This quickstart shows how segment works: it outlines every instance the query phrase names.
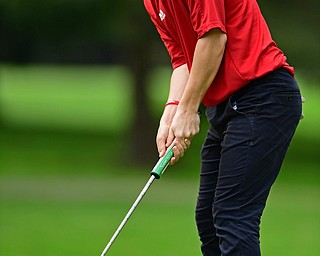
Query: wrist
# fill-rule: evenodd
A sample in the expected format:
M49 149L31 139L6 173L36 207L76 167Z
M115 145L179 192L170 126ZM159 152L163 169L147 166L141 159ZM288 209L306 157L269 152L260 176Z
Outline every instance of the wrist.
M171 124L174 117L177 111L178 107L178 106L174 104L170 104L165 107L161 118L160 123L164 124L169 125Z
M198 113L199 107L200 104L198 104L194 103L194 104L190 102L191 103L187 103L181 102L181 104L179 106L177 111L181 112L182 113Z
M164 108L165 108L170 105L173 105L178 106L180 102L177 100L168 100L165 105Z

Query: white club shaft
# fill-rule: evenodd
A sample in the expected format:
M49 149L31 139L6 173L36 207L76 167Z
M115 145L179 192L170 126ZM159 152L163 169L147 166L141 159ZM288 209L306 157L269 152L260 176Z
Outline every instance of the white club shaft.
M107 252L117 237L128 220L139 203L151 185L155 178L156 177L152 175L143 189L137 198L127 214L112 237L111 239L103 251L101 255L101 256L105 256Z

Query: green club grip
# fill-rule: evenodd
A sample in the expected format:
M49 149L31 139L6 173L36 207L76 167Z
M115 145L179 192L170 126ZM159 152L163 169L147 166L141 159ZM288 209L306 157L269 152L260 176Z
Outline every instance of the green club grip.
M158 160L157 164L156 164L151 172L151 176L152 175L157 179L159 179L162 175L169 164L170 161L173 156L174 156L173 149L175 142L174 140L171 145L167 148L165 155Z

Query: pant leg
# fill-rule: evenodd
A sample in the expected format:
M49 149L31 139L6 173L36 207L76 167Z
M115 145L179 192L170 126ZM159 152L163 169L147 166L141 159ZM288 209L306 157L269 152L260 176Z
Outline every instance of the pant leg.
M215 130L211 127L209 130L201 151L202 161L200 177L200 184L197 202L196 213L196 219L198 230L199 235L202 243L201 249L203 255L208 256L220 256L221 254L219 246L219 239L216 235L216 231L214 226L212 213L212 209L214 198L215 191L219 169L220 161L220 150L221 152L220 140L217 136Z
M216 233L210 237L219 242L220 254L217 253L213 243L202 243L202 250L205 255L216 255L231 256L235 255L254 256L260 255L259 232L260 219L271 187L277 176L289 144L299 120L301 112L301 103L299 90L293 78L283 69L256 81L251 85L240 91L230 98L225 107L223 114L217 112L210 120L211 125L221 138L221 152L217 176L215 175L213 207L213 218L214 228L210 227L211 231ZM208 237L209 228L207 228L206 235L202 234L202 237ZM213 201L207 200L209 206ZM199 234L206 232L199 230Z

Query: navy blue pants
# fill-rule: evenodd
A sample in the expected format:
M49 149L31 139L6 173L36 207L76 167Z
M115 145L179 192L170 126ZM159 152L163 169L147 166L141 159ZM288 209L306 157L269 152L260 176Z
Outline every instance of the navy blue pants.
M206 112L207 118L211 125L201 151L202 161L199 191L196 210L196 220L199 234L202 244L201 249L204 256L256 256L261 255L260 251L259 232L260 220L270 189L278 174L288 147L300 118L302 112L300 91L294 78L285 69L278 69L252 82L234 94L226 101L215 107L207 107Z

